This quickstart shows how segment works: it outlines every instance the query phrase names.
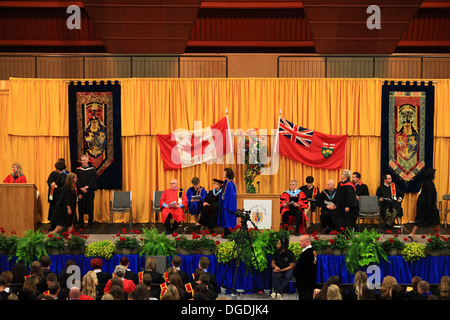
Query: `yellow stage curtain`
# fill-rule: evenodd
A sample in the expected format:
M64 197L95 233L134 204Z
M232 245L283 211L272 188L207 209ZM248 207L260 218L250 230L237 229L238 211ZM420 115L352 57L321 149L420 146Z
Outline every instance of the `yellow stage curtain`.
M381 79L276 79L254 78L232 79L121 79L122 95L123 190L133 190L134 222L145 223L150 219L150 202L153 197L153 191L166 189L171 178L176 178L185 190L190 187L191 177L198 176L205 189L212 189L212 178L222 178L225 166L235 169L238 192L246 192L243 178L244 164L203 164L176 171L164 171L156 135L169 133L180 128L192 130L195 121L202 121L204 127L213 124L228 114L231 128L246 130L250 128L276 129L280 110L285 118L304 127L330 134L349 134L344 167L361 173L363 182L369 185L370 194L374 194L380 183L381 127ZM46 221L48 207L46 199L47 190L46 181L56 160L61 157L69 158L67 82L61 79L11 79L11 89L9 94L0 94L1 127L0 131L2 170L4 177L10 172L12 161L21 162L29 182L36 184L41 194L42 221ZM434 166L437 170L436 185L440 196L450 191L448 178L450 170L447 158L450 148L450 129L444 118L449 119L450 80L436 80ZM314 176L316 185L323 190L328 179L339 180L340 170L326 170L309 167L281 156L278 171L275 175L259 176L260 192L278 194L287 189L290 179L297 179L302 186L307 175ZM112 190L98 190L95 199L95 220L99 222L110 222L109 208ZM417 194L408 194L404 201L404 222L414 221ZM115 215L115 222L128 222L128 216Z

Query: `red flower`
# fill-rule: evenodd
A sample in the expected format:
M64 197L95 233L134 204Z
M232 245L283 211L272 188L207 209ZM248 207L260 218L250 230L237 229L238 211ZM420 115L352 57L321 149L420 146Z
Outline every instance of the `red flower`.
M391 230L387 230L386 233L391 234L393 232Z
M217 233L212 233L211 235L212 237L216 237L217 235Z
M335 240L334 239L330 239L330 243L333 244L335 244Z
M407 239L406 237L402 240L407 241L408 241L408 237Z
M426 235L422 235L421 238L424 239L426 238Z
M220 241L216 240L215 243L217 245L221 244L220 243Z
M48 238L53 238L53 234L51 232L48 236Z
M389 239L390 244L391 243L394 243L394 239L390 238L392 239Z
M172 232L172 237L177 237L178 235L178 233L174 232L173 234Z

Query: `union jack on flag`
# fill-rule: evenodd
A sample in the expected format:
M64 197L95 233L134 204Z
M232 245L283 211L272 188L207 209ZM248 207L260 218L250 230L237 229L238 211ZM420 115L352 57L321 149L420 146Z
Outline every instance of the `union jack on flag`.
M288 121L282 117L280 117L279 130L279 134L284 136L289 139L303 146L310 147L312 141L314 130L304 128L294 124Z

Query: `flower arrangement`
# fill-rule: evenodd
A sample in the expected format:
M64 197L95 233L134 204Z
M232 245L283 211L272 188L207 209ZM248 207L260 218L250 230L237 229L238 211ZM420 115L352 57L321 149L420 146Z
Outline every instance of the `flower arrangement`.
M85 256L88 257L96 257L108 259L112 259L111 258L115 252L115 247L112 241L110 240L103 240L99 241L88 244L85 250Z
M421 243L415 242L411 242L413 243L406 243L405 246L401 252L402 255L405 261L412 262L416 261L426 256L425 249L425 245Z
M85 250L86 246L86 242L88 237L88 235L81 235L82 229L73 229L73 230L69 232L67 231L63 233L63 236L66 237L69 250L74 251L76 252L74 253L81 253Z
M202 249L204 254L208 253L209 254L214 254L215 250L216 250L218 241L216 241L210 238L208 238L206 233L202 235L198 241L198 247Z
M341 232L335 231L330 232L330 235L334 235L334 237L329 239L330 244L329 245L330 248L334 250L337 249L343 251L349 248L349 241L345 233L345 229L341 227Z
M218 262L223 263L228 263L232 261L237 258L237 252L235 246L235 242L233 241L228 241L224 242L221 242L221 243L217 245L216 254Z
M236 132L238 139L238 163L246 165L244 180L246 184L246 193L256 193L256 189L253 183L257 176L261 175L261 170L266 162L267 154L267 142L264 136L257 137L258 129L256 128L252 128L243 133L242 130Z
M14 230L11 231L11 236L9 237L5 236L6 230L2 227L0 227L0 254L5 254L5 255L9 254L10 250L14 247L18 239Z
M328 241L324 239L320 239L318 236L318 231L317 231L312 234L313 241L312 239L311 244L311 245L314 251L315 251L318 253L320 253L324 251L329 248L330 248L330 241Z
M114 244L116 248L117 252L121 252L123 254L130 254L137 253L139 250L141 243L141 239L137 237L141 233L137 230L132 230L130 231L132 235L128 235L126 231L126 229L122 229L122 233L118 233L114 236L116 239L114 243Z
M65 241L63 236L58 233L54 234L50 232L47 236L45 243L47 249L50 254L56 254L59 252L63 251L65 247Z
M188 239L184 234L178 237L176 237L174 233L172 236L175 236L175 246L181 254L190 254L192 250L197 250L199 246L198 245L198 240L196 240L198 235L194 234L192 239Z
M405 245L405 243L401 241L400 242L399 236L400 230L399 233L397 233L381 242L382 247L386 252L387 253L391 255L396 255L400 253L403 249ZM387 230L386 233L388 234L392 234L392 230ZM404 242L405 241L409 240L406 238L404 238Z
M427 241L425 245L426 251L430 252L433 251L441 251L445 249L446 248L446 244L447 238L443 236L442 236L438 233L429 233ZM425 234L422 238L426 238ZM435 230L439 232L439 229Z
M350 244L346 253L346 263L349 271L354 274L362 267L368 266L372 264L378 264L381 257L388 262L385 250L383 249L379 240L380 235L375 228L370 230L364 229L363 232L356 232L349 230L347 231L350 243Z

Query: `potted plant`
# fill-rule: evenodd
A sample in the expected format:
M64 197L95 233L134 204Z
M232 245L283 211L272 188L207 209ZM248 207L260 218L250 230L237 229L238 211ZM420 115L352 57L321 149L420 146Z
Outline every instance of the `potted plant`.
M415 242L411 242L413 243L406 243L405 246L401 252L402 257L403 256L404 260L410 262L414 262L426 256L425 249L425 245L421 243Z
M165 233L159 233L157 229L153 228L149 229L144 226L142 236L142 244L139 253L141 255L165 256L169 256L174 255L176 250L174 240L166 237Z
M342 232L333 231L329 233L331 234L329 235L334 235L334 237L329 239L329 246L332 251L334 255L341 255L347 250L349 246L349 242L346 235ZM343 231L345 230L340 230Z
M38 259L43 255L47 255L46 244L46 235L40 230L35 231L31 230L26 230L23 237L19 237L13 248L12 247L9 253L9 260L15 256L17 259L17 261L22 261L26 266L30 267L32 262Z
M181 236L176 238L175 239L175 246L177 250L178 253L182 255L188 255L192 254L194 250L197 250L198 246L198 241L195 239L197 238L189 239L184 235Z
M333 253L330 247L330 241L323 239L321 239L317 236L318 232L315 232L312 234L313 240L311 241L311 245L314 251L319 255L325 255Z
M401 241L398 237L398 234L394 234L394 236L388 238L381 242L382 247L388 255L392 256L395 255L399 255L402 250L403 250L405 243ZM392 233L389 229L386 233Z
M137 238L137 235L141 233L138 231L131 230L131 232L136 235L127 235L125 229L122 229L123 234L117 233L115 237L117 238L115 241L116 252L123 255L136 254L139 252L140 245L141 243L140 239Z
M218 262L223 263L228 263L232 261L237 258L237 252L235 246L235 242L233 241L225 241L217 245L216 254L216 255Z
M85 250L85 256L88 257L96 257L108 259L111 259L115 252L115 246L111 240L103 240L99 241L88 244Z
M68 238L67 243L68 249L70 250L71 254L76 255L84 254L85 249L86 247L86 243L88 236L86 235L81 235L78 231L74 231L75 229L70 232L73 236L69 236L69 232L64 232L63 235Z
M18 239L15 230L11 231L11 236L9 237L5 236L6 230L2 227L0 227L0 255L8 255L10 251L15 245Z
M289 245L288 249L292 251L294 253L297 260L299 259L300 255L302 252L302 247L301 247L299 242L290 242Z
M213 255L215 252L217 245L215 240L208 238L206 234L204 234L198 241L198 246L201 250L202 248L202 253L205 255Z
M63 237L63 236L58 233L54 234L50 232L47 236L47 237L45 242L48 254L53 255L58 255L63 253L65 248L65 241Z
M364 228L363 232L358 232L350 231L348 232L350 244L346 253L346 263L348 271L354 274L361 268L374 264L378 264L381 257L388 262L385 250L383 249L379 240L380 234L374 229L368 230Z
M437 256L441 255L441 253L446 247L446 243L441 235L437 233L430 233L428 237L426 244L425 243L426 254L430 256Z

